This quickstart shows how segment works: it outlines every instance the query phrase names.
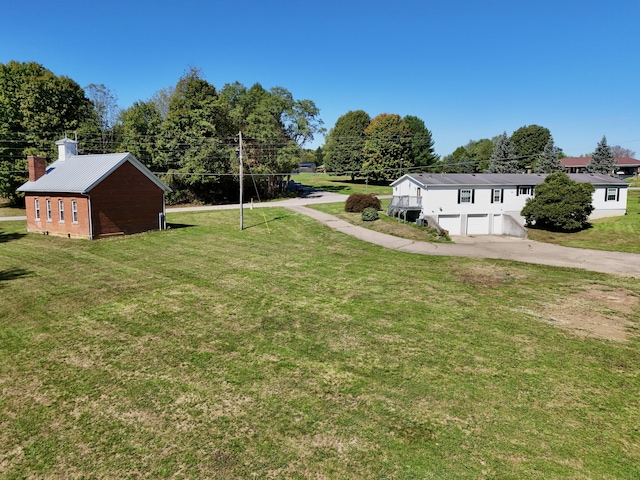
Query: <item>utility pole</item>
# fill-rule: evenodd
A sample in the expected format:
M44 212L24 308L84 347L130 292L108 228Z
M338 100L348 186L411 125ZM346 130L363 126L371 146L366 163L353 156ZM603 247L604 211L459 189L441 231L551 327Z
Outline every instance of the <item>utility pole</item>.
M239 132L239 148L237 152L239 160L239 182L240 180L239 189L239 196L240 218L240 230L243 231L243 155L242 134L243 133Z

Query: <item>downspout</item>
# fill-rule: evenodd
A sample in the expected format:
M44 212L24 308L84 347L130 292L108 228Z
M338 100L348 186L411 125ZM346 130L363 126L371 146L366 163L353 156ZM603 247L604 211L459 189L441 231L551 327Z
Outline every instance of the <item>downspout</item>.
M163 203L162 208L163 206L162 213L162 222L160 226L160 230L165 230L167 222L166 221L166 195L164 191L163 192Z
M88 211L90 234L90 240L93 240L94 238L93 224L92 217L93 212L92 210L91 199L89 194L84 194L88 200Z

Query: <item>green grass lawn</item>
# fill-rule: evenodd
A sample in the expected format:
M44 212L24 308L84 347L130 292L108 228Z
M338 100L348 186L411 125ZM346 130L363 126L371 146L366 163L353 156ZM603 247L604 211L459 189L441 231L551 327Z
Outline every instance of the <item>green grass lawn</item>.
M530 239L567 246L634 253L640 253L640 191L634 190L628 192L627 211L626 216L604 218L592 221L591 227L585 230L573 233L566 233L550 232L533 228L528 229Z
M24 233L24 222L0 223L0 478L524 478L627 479L640 477L640 396L639 279L507 262L409 255L366 244L282 208L246 211L244 232L238 229L237 212L169 213L172 230L96 241L74 240ZM620 324L615 341L588 326L595 321L599 327Z
M4 200L5 199L0 199L0 217L23 216L25 215L25 209L21 208L9 207L8 201Z
M364 179L356 179L352 182L349 176L334 176L322 173L302 173L292 175L293 180L306 186L310 186L325 191L350 195L354 193L367 193L377 195L392 195L392 187L389 186L390 182L384 182L381 184L366 183Z
M449 236L443 236L433 229L422 226L418 226L413 222L404 222L386 215L386 209L391 199L383 199L381 202L382 206L382 210L379 214L379 220L366 222L362 220L362 213L345 212L345 206L344 202L323 204L316 204L310 207L333 215L352 224L387 234L416 241L437 242L451 242Z

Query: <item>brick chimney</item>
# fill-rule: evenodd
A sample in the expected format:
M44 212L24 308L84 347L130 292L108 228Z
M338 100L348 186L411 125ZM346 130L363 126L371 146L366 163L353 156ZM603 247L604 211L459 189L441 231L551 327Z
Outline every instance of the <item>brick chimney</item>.
M29 181L34 182L46 174L46 158L39 156L29 156L28 159Z

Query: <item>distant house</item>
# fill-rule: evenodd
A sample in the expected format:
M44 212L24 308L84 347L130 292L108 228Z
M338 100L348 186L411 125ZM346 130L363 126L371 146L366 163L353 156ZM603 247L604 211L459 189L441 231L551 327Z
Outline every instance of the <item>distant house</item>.
M520 214L528 198L532 198L535 186L545 181L546 174L445 174L424 173L405 175L392 183L393 197L388 208L388 214L412 221L420 218L447 231L452 235L479 235L483 234L525 236L524 219ZM628 183L610 176L593 174L569 174L570 178L579 182L588 182L594 185L593 203L594 210L590 218L624 215L626 211Z
M315 173L316 171L316 166L314 162L300 162L296 171L296 173Z
M616 175L620 178L637 177L640 170L640 160L627 157L615 158L615 169L611 173ZM586 172L587 164L591 161L591 157L567 157L560 160L566 173L582 173Z
M94 239L114 235L129 234L165 228L165 193L172 191L130 153L121 153L94 155L77 155L77 142L66 138L57 142L59 154L57 160L47 167L45 158L34 156L28 158L30 180L17 189L25 194L28 231L56 235Z

